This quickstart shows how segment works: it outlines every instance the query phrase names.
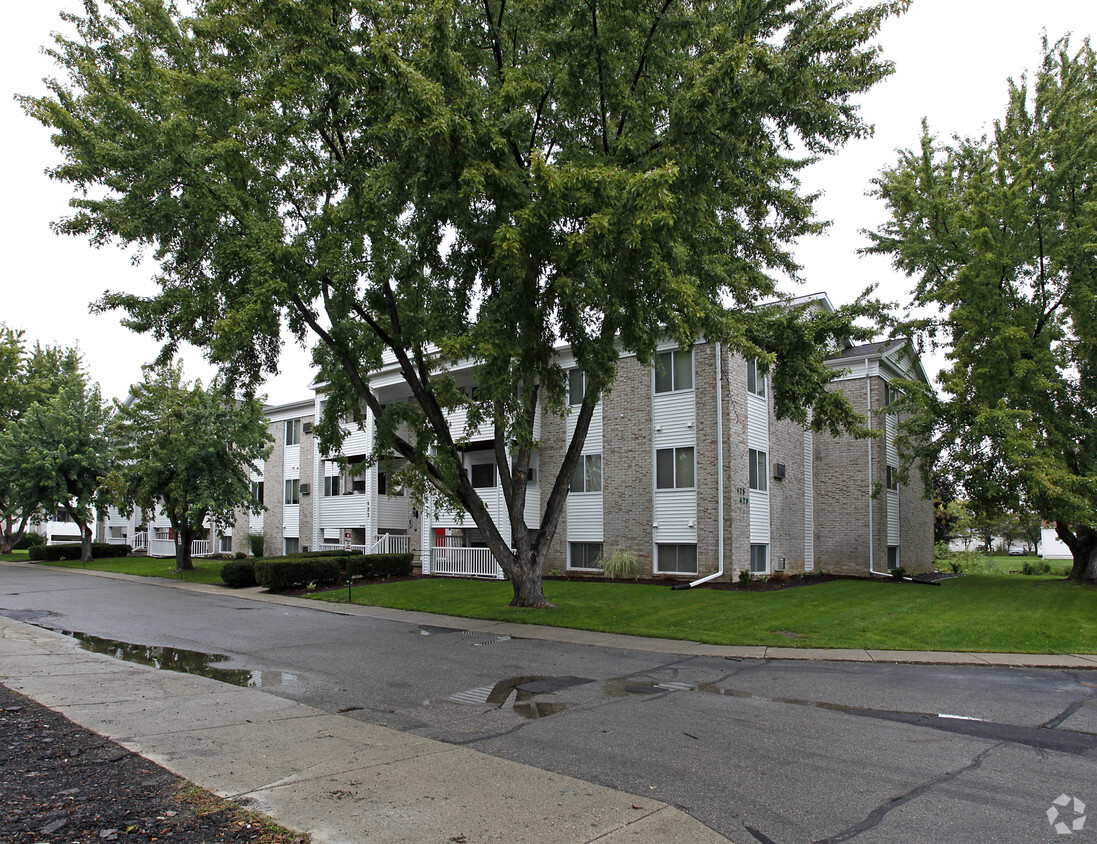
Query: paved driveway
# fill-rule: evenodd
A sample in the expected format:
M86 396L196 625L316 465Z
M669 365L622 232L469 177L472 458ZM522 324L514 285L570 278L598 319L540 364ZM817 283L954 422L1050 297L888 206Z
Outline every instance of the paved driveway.
M56 629L85 633L90 645L133 658L178 658L228 672L224 677L333 712L446 741L677 805L731 840L787 842L840 841L921 842L1097 840L1090 829L1058 835L1046 815L1063 793L1097 807L1097 671L758 660L679 655L516 638L245 599L231 593L205 594L54 569L0 566L0 614ZM1056 808L1056 821L1075 821L1075 803Z

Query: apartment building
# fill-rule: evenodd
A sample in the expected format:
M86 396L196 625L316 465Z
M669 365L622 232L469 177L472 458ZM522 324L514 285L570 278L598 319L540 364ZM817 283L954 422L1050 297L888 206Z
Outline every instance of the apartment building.
M844 391L878 434L876 438L831 437L775 417L769 380L756 364L713 344L699 343L692 350L665 345L655 369L641 366L634 356L622 355L615 387L597 406L545 570L594 572L601 554L619 546L636 554L645 576L733 580L742 569L762 575L778 572L886 573L899 565L914 572L933 568L933 513L916 472L900 484L896 415L887 411L901 379L926 379L912 347L904 339L847 348L828 363L841 372L830 388ZM457 510L420 508L390 479L399 461L367 465L373 442L369 414L363 428L349 424L340 460L321 457L311 430L323 403L323 385L314 385L314 399L267 409L276 446L255 484L268 510L248 525L253 532L262 524L267 554L334 546L412 552L424 573L501 576L470 516ZM541 480L555 478L574 428L575 413L560 416L541 412L534 429L541 446L532 459L526 522L536 527L542 513ZM463 448L466 473L506 538L510 532L495 457L491 427L471 434ZM406 400L408 391L394 368L374 374L370 382L382 404ZM566 347L558 359L569 374L572 402L579 404L585 384ZM472 366L452 372L459 386L471 390L476 384ZM465 432L465 413L457 410L449 419L454 432Z

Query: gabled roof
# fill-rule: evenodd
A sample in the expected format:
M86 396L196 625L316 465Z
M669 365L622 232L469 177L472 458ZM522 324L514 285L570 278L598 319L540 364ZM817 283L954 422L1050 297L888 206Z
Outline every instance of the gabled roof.
M889 340L852 346L844 349L838 358L843 359L882 356L902 348L909 343L908 338L894 338Z

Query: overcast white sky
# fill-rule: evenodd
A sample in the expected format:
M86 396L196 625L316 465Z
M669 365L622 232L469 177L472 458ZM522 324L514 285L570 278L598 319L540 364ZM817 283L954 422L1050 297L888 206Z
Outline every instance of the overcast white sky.
M911 284L884 260L857 257L856 250L866 244L859 230L876 227L883 219L881 204L865 196L871 178L894 159L896 149L916 146L923 115L937 134L980 135L1004 109L1007 79L1037 66L1041 30L1053 40L1070 31L1075 42L1097 33L1097 1L1087 0L915 0L909 14L888 23L879 41L886 56L896 64L896 74L863 99L863 114L877 127L874 138L852 144L839 155L816 165L806 179L808 187L824 191L818 214L834 223L826 235L800 245L796 255L804 268L802 293L825 291L836 305L850 302L870 283L879 282L882 297L906 303ZM4 254L0 290L0 321L25 331L29 341L80 346L93 379L100 381L105 397L124 397L130 384L140 379L140 366L154 357L158 344L119 326L116 315L90 315L88 305L107 289L149 293L153 291L151 262L134 267L125 251L111 247L95 250L82 240L54 235L48 225L66 213L69 187L50 181L42 171L59 160L44 128L24 115L13 99L15 93L40 94L42 78L55 72L40 50L58 24L59 10L80 8L79 0L38 0L9 6L0 36L0 119L5 160L0 248ZM306 397L311 376L305 351L287 345L281 374L265 386L269 402L282 403ZM185 354L187 376L208 381L211 371L196 350Z

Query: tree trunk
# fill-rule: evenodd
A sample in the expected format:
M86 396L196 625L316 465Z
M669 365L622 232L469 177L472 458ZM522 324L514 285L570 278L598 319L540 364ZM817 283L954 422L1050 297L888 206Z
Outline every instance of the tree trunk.
M1077 584L1097 584L1097 531L1088 526L1078 526L1072 531L1062 522L1056 521L1056 533L1072 553L1073 562L1068 581Z
M544 597L542 578L542 564L540 558L528 551L524 553L520 551L515 555L511 578L513 593L513 599L509 605L514 607L537 608L546 608L554 606Z
M193 571L194 567L191 555L192 539L192 530L188 527L175 529L176 557L177 563L176 572Z
M82 541L82 545L81 556L82 562L87 563L92 562L93 558L91 546L92 542L92 532L89 524L85 522L80 522Z
M0 531L0 554L6 554L11 552L15 544L17 544L23 536L30 517L23 517L16 529L15 525L15 521L10 515L4 519L4 529Z

